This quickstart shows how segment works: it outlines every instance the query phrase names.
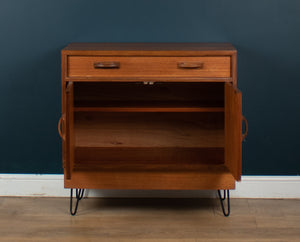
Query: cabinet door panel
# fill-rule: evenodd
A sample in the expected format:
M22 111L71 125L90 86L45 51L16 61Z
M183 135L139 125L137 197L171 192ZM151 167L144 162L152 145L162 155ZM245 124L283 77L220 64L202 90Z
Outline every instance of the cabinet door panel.
M69 179L71 178L71 172L73 168L74 160L74 109L74 91L73 82L69 82L67 85L66 90L66 118L65 116L66 135L66 178Z
M241 177L241 157L242 127L242 95L240 91L230 83L225 83L225 128L224 126L225 134L225 164L237 181L240 181Z

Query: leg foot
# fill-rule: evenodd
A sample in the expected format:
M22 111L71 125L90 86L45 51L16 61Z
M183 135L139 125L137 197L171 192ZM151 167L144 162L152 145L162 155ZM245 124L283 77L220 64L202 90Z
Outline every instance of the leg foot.
M70 198L70 213L73 217L77 212L78 205L79 201L83 198L84 193L84 189L76 189L76 203L74 213L73 210L73 189L71 189Z
M227 217L230 215L230 201L229 190L223 190L223 196L222 198L221 192L222 191L218 190L218 193L222 209L224 216ZM224 204L226 199L227 197L227 213L225 210Z

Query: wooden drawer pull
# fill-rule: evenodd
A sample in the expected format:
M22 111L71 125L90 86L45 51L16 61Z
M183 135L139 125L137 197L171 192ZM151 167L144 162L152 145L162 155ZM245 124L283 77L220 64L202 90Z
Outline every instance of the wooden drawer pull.
M203 63L201 62L180 62L177 64L178 68L185 69L202 69L203 67Z
M63 140L65 140L65 136L63 134L61 129L62 123L63 120L64 122L64 119L62 115L60 119L59 118L58 127L58 132L60 136Z
M242 120L245 124L245 131L243 135L242 134L242 139L243 141L246 137L248 132L248 124L247 119L243 116L242 115Z
M120 68L120 62L95 62L94 64L94 68L97 69L107 69Z

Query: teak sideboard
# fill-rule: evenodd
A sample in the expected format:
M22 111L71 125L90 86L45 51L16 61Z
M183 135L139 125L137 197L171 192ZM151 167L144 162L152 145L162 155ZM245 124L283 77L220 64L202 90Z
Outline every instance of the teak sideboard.
M241 180L241 143L243 138L242 129L242 94L237 88L237 51L231 44L223 43L71 43L62 50L62 114L59 124L59 132L62 138L63 152L64 184L66 188L71 188L71 213L76 214L78 202L83 196L84 189L167 189L190 190L211 189L218 190L224 214L228 215L229 211L225 212L223 201L227 196L229 209L229 190L235 188L235 182ZM72 209L73 188L76 188L76 206L74 213ZM224 190L224 196L221 195L220 190Z

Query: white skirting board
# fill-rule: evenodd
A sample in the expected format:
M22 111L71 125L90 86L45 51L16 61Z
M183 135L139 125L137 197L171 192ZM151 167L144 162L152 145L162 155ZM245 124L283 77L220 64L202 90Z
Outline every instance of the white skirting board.
M47 197L68 197L70 193L70 189L64 189L63 179L63 175L48 175L20 174L0 174L0 196L24 196ZM231 198L300 198L300 176L242 176L242 181L237 183L236 189L230 192ZM146 197L173 198L216 197L216 191L186 191L144 190L87 190L84 196L93 197Z

